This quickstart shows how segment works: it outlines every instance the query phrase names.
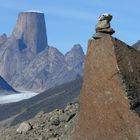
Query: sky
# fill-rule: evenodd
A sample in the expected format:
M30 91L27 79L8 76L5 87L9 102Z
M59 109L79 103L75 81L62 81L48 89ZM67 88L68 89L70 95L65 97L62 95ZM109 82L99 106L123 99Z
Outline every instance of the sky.
M9 36L11 34L16 22L19 13L24 11L33 10L42 11L45 15L46 24L48 41L49 45L58 48L62 53L66 53L68 51L72 48L74 44L81 44L81 45L86 53L88 39L90 39L95 32L95 26L97 22L99 16L103 13L112 13L113 17L111 24L112 28L117 32L113 36L120 39L125 42L131 45L137 42L140 38L140 0L96 0L48 0L0 0L0 34L5 33Z

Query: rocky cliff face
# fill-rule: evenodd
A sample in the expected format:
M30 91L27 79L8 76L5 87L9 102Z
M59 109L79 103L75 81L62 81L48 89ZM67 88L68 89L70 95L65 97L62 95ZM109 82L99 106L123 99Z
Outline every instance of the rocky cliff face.
M135 100L138 96L140 90L139 83L140 78L139 74L140 70L140 65L139 61L140 57L140 53L134 49L130 47L121 41L113 38L109 35L108 35L96 40L94 39L89 41L84 74L84 81L82 89L80 101L81 105L80 110L79 120L75 129L74 136L73 134L72 140L117 140L125 140L123 139L132 140L139 140L140 136L140 120L137 114L130 110L130 105L131 99ZM127 95L131 96L130 101L127 96Z
M23 12L19 14L17 22L12 34L12 37L19 41L20 45L19 44L20 50L27 48L30 49L34 54L38 53L42 51L47 47L48 47L46 32L46 27L44 15L43 13L28 11L30 12L26 11L28 12Z
M0 73L11 85L17 89L24 90L32 90L36 92L40 92L47 89L73 80L82 75L84 60L85 56L80 45L75 45L74 48L65 55L64 55L55 48L53 47L49 47L47 41L46 29L45 25L44 14L37 12L30 11L28 12L24 12L20 13L15 27L11 36L1 45L0 50Z

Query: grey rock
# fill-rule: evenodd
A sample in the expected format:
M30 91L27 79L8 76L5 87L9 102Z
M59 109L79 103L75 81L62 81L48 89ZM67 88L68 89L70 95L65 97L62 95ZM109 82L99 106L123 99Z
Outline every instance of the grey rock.
M98 21L97 26L96 24L96 29L98 29L98 28L102 30L103 29L110 28L110 23L106 20L101 20L103 21Z
M60 116L60 121L62 122L66 121L64 122L68 122L76 115L75 111L74 113L65 113L64 115Z
M56 118L51 118L51 120L50 120L52 125L58 126L60 123L60 121L58 117L54 117Z
M99 39L106 36L106 33L105 33L97 32L99 33L95 33L93 36L94 39Z
M77 114L75 112L73 113L68 114L66 121L67 122L68 122Z
M20 128L21 127L19 132L17 133L16 131L18 127L19 130L19 126L13 126L7 129L2 132L0 132L0 140L3 140L7 138L9 140L21 140L19 139L26 140L68 140L69 138L69 137L73 131L74 127L78 117L77 115L79 110L78 111L79 105L77 104L71 104L71 108L67 107L68 110L68 108L71 109L66 111L59 109L60 110L55 110L49 113L47 113L43 114L40 118L40 116L33 118L30 120L27 121L31 124L38 126L38 127L30 127L33 125L30 125L26 122L25 121L23 125L22 123L22 128L20 124ZM56 118L56 115L58 115L57 121L61 115L66 113L71 114L71 111L69 110L73 110L76 115L70 119L72 120L68 122L62 122L58 125L51 124L51 121L49 124L47 119L45 122L44 121L45 125L42 129L40 126L42 124L42 120L46 120L44 119L49 118L48 116L49 116L53 119L52 120ZM25 131L23 133L23 131L25 127L27 127ZM77 108L76 112L75 109L75 108ZM59 113L62 112L64 113ZM78 105L78 109L77 107ZM32 130L30 129L32 128Z
M111 28L111 27L110 23L112 19L113 16L111 14L107 13L106 13L104 14L103 14L99 17L98 22L96 26L96 34L93 35L94 40L95 39L98 39L104 36L104 34L108 34L111 35L116 32Z
M24 123L21 123L19 127L16 131L18 132L16 133L25 133L32 129L32 125L31 127L30 123L26 122L22 122Z
M41 136L36 139L37 140L46 140Z

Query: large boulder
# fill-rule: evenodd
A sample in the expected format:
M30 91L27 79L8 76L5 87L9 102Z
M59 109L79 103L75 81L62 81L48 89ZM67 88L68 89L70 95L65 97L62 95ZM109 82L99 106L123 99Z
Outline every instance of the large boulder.
M94 40L96 39L89 40L88 48L85 67L84 76L84 81L81 93L80 103L81 105L80 111L79 120L77 124L73 135L72 140L140 140L140 119L134 111L130 110L131 106L135 107L129 103L133 102L137 103L136 99L138 98L138 91L140 91L140 62L139 64L140 56L140 52L139 52L117 39L112 38L109 34L100 39ZM129 100L127 95L131 96L133 98ZM135 87L135 91L131 92Z
M21 123L17 130L17 133L26 133L32 129L32 128L31 124L27 122L22 122L24 123Z

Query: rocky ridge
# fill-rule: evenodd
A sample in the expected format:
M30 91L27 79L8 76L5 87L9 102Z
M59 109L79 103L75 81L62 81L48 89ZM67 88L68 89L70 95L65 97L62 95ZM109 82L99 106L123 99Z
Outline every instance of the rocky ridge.
M74 45L73 49L64 56L60 51L55 48L48 45L46 31L46 27L45 23L44 14L39 12L28 11L26 12L21 12L18 17L17 22L11 36L8 38L5 37L5 35L1 36L0 38L0 44L2 44L0 47L0 75L14 87L18 90L31 90L37 92L41 92L52 87L71 81L82 75L85 56L82 49L80 45ZM2 42L3 38L7 38ZM76 60L73 64L73 62L76 58Z

